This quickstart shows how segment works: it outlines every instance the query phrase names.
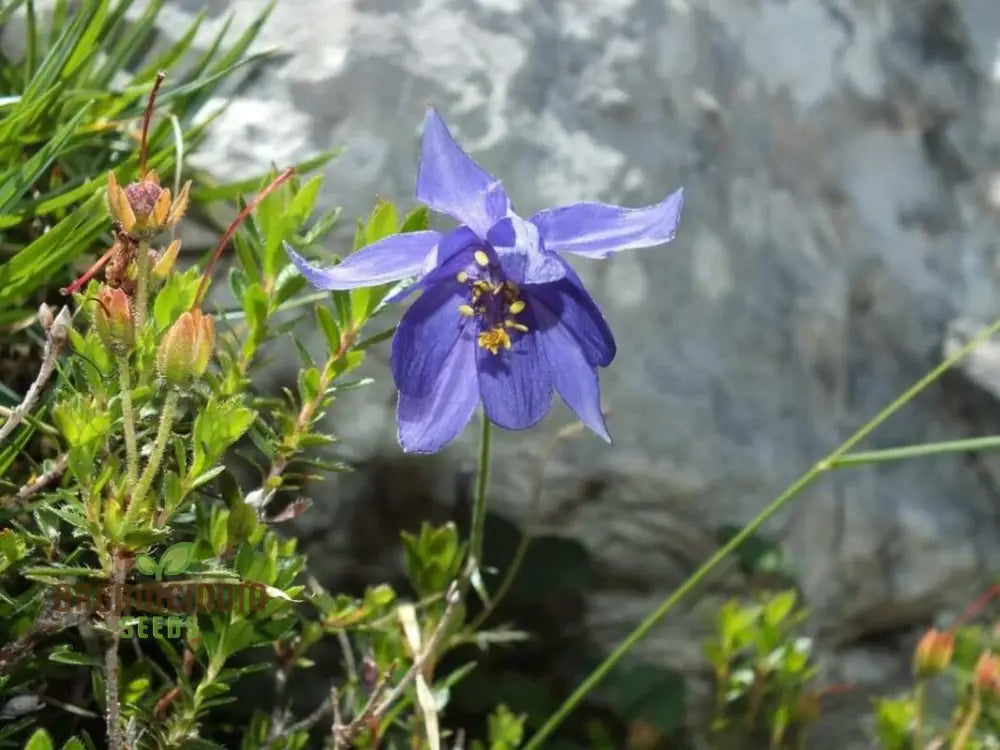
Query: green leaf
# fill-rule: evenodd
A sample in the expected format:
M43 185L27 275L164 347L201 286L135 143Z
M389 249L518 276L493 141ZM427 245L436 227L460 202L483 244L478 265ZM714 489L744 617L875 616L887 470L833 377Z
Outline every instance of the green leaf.
M329 309L319 304L315 310L317 321L326 339L329 351L332 355L340 350L341 342L341 336L340 329L333 315Z
M397 232L398 217L395 205L392 202L379 198L364 228L364 239L365 245L369 245Z
M52 739L45 729L39 728L31 736L25 746L24 750L52 750L53 746Z
M66 644L59 646L49 654L49 659L54 662L73 665L95 667L99 667L103 664L99 658L86 654L74 651Z
M426 231L429 227L429 209L425 206L421 205L409 213L404 219L400 228L400 233L405 233L417 231Z
M184 489L180 478L176 472L169 470L164 476L163 485L164 507L167 512L171 513L179 507L184 497Z
M195 545L191 542L179 542L166 549L160 558L159 565L161 575L177 575L185 571L194 560Z
M227 532L228 546L232 548L240 542L249 538L258 527L256 512L253 507L245 503L241 503L233 506L230 510L227 522Z

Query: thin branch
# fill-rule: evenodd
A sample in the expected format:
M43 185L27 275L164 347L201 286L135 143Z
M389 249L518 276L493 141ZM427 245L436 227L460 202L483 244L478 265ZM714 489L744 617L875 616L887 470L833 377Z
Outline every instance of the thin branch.
M121 632L121 619L122 603L119 599L125 578L125 560L115 553L112 558L112 570L109 582L114 593L114 603L106 618L106 625L110 631L110 639L105 654L105 678L106 716L108 743L110 750L123 750L124 744L121 722L121 710L119 702L119 648Z
M48 598L31 629L19 638L0 647L0 675L9 674L12 668L19 662L31 654L37 641L43 638L61 631L81 624L88 619L88 614L84 612L73 611L67 612L55 609L52 599Z
M294 168L290 167L285 170L255 196L244 208L231 223L217 245L216 249L205 269L191 307L192 310L200 304L213 269L229 242L233 237L241 223L248 217L265 198L287 180L293 176Z
M339 717L339 705L334 702L334 725L333 729L334 745L334 750L341 750L350 746L350 742L369 726L369 722L374 716L380 701L388 686L388 679L394 669L394 664L380 676L360 714L349 724L345 726Z
M332 711L333 692L330 697L322 702L313 712L303 719L289 726L284 733L286 737L295 733L302 731L307 731L317 724L324 716Z
M46 331L46 342L44 346L42 363L35 379L21 403L13 409L5 423L0 428L0 444L9 437L29 412L33 410L38 401L56 366L58 358L67 343L71 322L71 318L68 307L64 306L53 320L51 310L46 304L40 308L38 317Z
M334 727L334 750L342 750L349 747L349 743L373 722L378 722L392 707L429 661L436 653L443 640L455 610L461 599L459 582L452 582L447 592L445 610L433 632L422 649L415 656L412 665L400 681L387 693L385 692L391 669L381 676L361 713L345 726L335 718Z
M65 472L68 464L68 454L64 453L57 458L50 468L24 485L14 494L0 499L0 507L19 505L27 501L40 492L44 490L53 483L58 481Z
M147 173L148 133L158 91L166 76L165 71L159 71L156 76L151 90L148 99L142 122L140 146L140 178L145 178Z

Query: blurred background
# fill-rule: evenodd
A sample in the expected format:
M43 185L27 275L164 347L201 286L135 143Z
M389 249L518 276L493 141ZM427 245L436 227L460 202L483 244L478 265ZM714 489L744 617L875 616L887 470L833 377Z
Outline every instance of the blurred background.
M601 378L614 446L585 434L553 442L571 418L560 406L532 432L496 434L488 559L502 568L509 561L521 529L539 536L501 616L532 634L531 642L496 651L457 695L455 710L473 716L500 700L543 719L591 667L730 535L803 471L940 360L944 351L1000 312L1000 1L985 0L279 0L256 45L279 53L235 94L194 163L225 178L254 175L341 145L346 150L326 167L325 206L343 206L340 254L348 250L355 217L366 215L377 195L411 208L422 111L433 102L467 152L504 182L520 213L586 199L640 207L684 186L686 202L678 238L669 245L576 266L618 335L618 357ZM578 737L621 723L639 748L644 730L664 747L687 747L686 731L706 710L710 673L700 647L723 600L773 586L796 587L808 608L822 685L835 686L809 748L864 748L871 697L909 681L912 647L921 632L965 609L1000 571L1000 458L978 453L834 472L810 489L733 564L650 636L566 730ZM317 573L330 585L354 588L399 575L399 530L416 528L422 519L464 519L474 458L474 431L434 458L405 458L396 444L387 344L380 346L367 366L376 384L340 398L328 417L342 442L333 451L358 470L307 488L316 505L299 525ZM987 346L886 424L866 449L1000 432L1000 351ZM209 14L199 33L209 41L234 10L236 27L250 22L266 5L258 0L167 0L158 22L162 45L169 44L199 10ZM277 382L295 375L276 362L268 373ZM540 457L548 452L543 490L537 491ZM16 34L5 28L5 48L17 47Z

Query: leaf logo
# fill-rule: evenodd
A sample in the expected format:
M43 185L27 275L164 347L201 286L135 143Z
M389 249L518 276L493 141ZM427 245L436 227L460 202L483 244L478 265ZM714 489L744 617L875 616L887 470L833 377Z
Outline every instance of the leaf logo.
M158 563L152 556L142 553L136 556L135 567L142 574L155 577L156 581L161 581L164 575L171 576L183 573L191 564L194 560L194 542L178 542L167 548L162 554Z

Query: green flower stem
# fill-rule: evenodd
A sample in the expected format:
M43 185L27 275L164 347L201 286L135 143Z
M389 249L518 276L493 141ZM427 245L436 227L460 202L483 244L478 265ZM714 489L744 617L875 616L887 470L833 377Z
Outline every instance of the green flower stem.
M771 518L823 474L836 466L838 462L900 409L911 401L978 346L1000 330L1000 317L979 332L961 348L944 360L883 409L823 459L814 465L773 500L753 519L713 554L686 580L633 630L581 683L524 746L521 750L538 750L549 736L576 707L633 648L669 613L690 594L721 564Z
M127 466L127 485L130 489L136 486L138 475L138 453L135 415L131 392L131 379L130 366L127 355L119 355L118 360L118 367L119 371L124 435L125 435Z
M964 439L906 446L880 450L850 453L839 458L834 461L834 468L840 468L868 464L895 461L932 455L960 452L976 452L1000 448L1000 436L987 436L987 437Z
M476 489L475 493L471 519L470 556L476 566L481 568L484 543L486 514L487 510L487 491L489 479L490 456L491 450L491 424L484 410L481 417L481 430Z
M149 261L149 243L143 239L138 245L136 262L137 266L137 273L135 301L135 313L136 335L141 338L145 329L148 305L148 281L150 272Z
M160 417L160 423L152 453L137 486L132 498L132 503L126 516L127 521L134 520L133 509L140 507L143 499L148 492L161 464L171 432L179 401L180 391L172 388L167 395Z
M914 688L913 700L915 725L914 730L914 750L924 750L924 715L925 693L925 679L918 679Z
M545 484L545 471L552 454L561 442L580 433L585 428L581 422L574 422L560 430L549 442L543 451L539 460L536 478L531 496L530 511L527 519L522 523L522 531L519 543L511 562L506 568L503 579L488 603L467 628L468 632L473 633L477 632L493 613L507 594L517 577L535 535L540 502Z

